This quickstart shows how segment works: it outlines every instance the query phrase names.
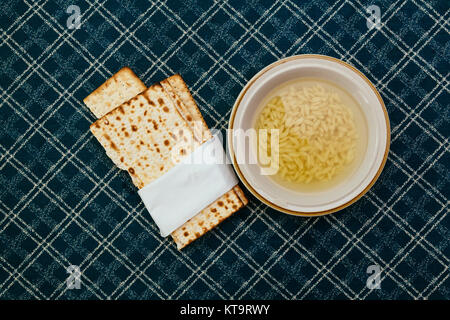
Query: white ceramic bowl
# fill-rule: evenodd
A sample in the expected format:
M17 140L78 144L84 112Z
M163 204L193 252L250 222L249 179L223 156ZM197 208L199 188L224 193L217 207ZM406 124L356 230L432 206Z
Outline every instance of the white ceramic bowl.
M370 189L382 171L388 154L390 141L390 128L388 115L382 99L373 84L360 72L352 66L335 58L319 55L300 55L286 58L278 61L266 67L253 77L242 90L235 103L230 117L228 135L228 150L232 161L237 173L241 180L251 193L266 204L280 211L291 214L305 216L314 216L327 214L340 210L356 201ZM352 95L359 105L367 123L367 148L360 164L346 180L324 191L304 193L287 189L276 183L267 176L261 175L257 164L239 163L235 160L241 155L234 153L247 148L243 139L233 139L233 130L238 129L248 130L253 127L255 116L262 101L271 90L288 81L301 78L314 78L326 80L335 84L342 88Z

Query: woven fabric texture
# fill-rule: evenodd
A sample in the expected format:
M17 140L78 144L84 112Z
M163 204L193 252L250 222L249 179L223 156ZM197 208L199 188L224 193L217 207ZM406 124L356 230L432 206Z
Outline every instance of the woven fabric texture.
M450 60L449 1L367 1L363 0L263 1L119 1L119 0L0 1L0 299L450 299L450 220L449 216L450 168L449 140L450 118L448 77ZM95 119L81 100L123 66L130 66L147 86L178 72L184 77L209 127L226 130L232 105L246 82L263 67L283 57L305 53L329 55L346 61L362 71L375 85L385 102L391 122L392 143L385 168L376 184L362 199L338 213L318 218L297 218L274 211L250 195L248 206L181 252L177 251L173 241L161 237L126 173L116 168L87 128ZM370 265L379 265L381 272L381 289L371 289L366 286ZM80 289L67 287L68 269L71 265L78 266L81 273ZM368 28L369 5L378 5L381 15L381 28ZM77 10L81 11L79 28L70 28Z

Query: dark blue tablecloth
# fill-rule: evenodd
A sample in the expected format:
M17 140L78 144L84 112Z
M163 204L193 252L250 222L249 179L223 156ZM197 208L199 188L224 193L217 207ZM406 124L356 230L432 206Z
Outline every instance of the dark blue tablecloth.
M104 1L37 1L25 0L0 3L0 294L1 299L242 299L423 299L450 298L449 140L450 118L448 77L450 56L449 1L342 1L326 0L304 1L180 1L155 2L110 0ZM226 129L232 105L246 82L263 67L281 58L301 53L316 53L340 58L361 70L376 86L385 102L391 122L392 144L385 168L377 183L361 200L338 213L320 218L297 218L274 211L251 196L248 206L181 252L177 251L172 240L161 238L128 175L114 166L87 128L95 119L81 100L123 66L130 66L148 86L175 73L182 73L210 128ZM81 276L80 290L66 285L69 265L78 266ZM380 289L372 289L366 285L374 264L380 271ZM377 4L381 14L381 28L368 28L375 21L367 7ZM81 15L79 29L68 28L74 22L70 5L78 6Z

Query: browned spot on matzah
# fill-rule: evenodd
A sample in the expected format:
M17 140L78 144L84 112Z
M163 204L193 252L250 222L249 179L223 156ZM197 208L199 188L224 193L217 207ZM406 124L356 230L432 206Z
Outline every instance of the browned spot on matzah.
M155 106L155 103L147 96L147 92L146 91L143 95L143 96L151 106Z

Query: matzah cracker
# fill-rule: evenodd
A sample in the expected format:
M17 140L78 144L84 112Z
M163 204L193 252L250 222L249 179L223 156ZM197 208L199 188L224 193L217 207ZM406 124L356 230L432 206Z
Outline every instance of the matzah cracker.
M244 206L244 204L234 191L234 189L232 189L218 199L175 231L171 233L171 235L175 242L179 250L183 248L209 231L218 225L227 218Z
M186 129L185 139L193 139L194 143L188 146L198 147L200 143L209 140L212 136L201 114L181 76L175 75L161 82L167 97L158 97L164 94L160 85L156 85L122 105L92 125L91 130L103 146L109 156L119 168L129 171L134 184L140 189L172 168L175 164L170 161L171 148L158 148L165 140L164 130L170 133L174 130L170 127L175 125L176 131L181 128ZM222 221L248 203L239 186L236 186L171 234L179 250L184 247L216 226ZM133 131L133 124L127 125L127 121L139 120L141 127L150 121L152 125L143 131L137 128ZM139 108L154 107L151 102L156 101L160 98L165 101L162 107L158 104L152 111L153 116ZM131 142L138 138L142 141L149 140L155 142L152 146L141 146ZM159 119L158 113L167 113L163 106L170 107L170 121L165 118ZM158 118L165 127L155 127L153 121ZM148 98L146 106L143 98ZM197 128L193 125L197 123Z
M171 101L167 96L159 83L150 87L145 91L111 111L90 126L91 131L105 149L107 154L118 167L129 172L135 185L140 189L169 170L176 164L171 157L175 154L180 159L200 145L194 138L192 132ZM176 152L172 153L173 148Z
M181 249L204 234L212 229L235 212L247 204L248 201L239 186L235 187L204 209L198 214L172 233L171 235L177 245L177 249ZM193 131L199 141L204 142L210 139L212 136L201 114L184 81L180 75L174 75L160 83L174 100L174 104ZM180 104L174 94L182 101Z
M181 76L177 74L161 81L161 84L164 88L166 92L168 92L170 96L175 96L176 101L174 101L177 108L193 131L198 141L204 142L213 137L193 98L190 93L190 92Z
M83 100L94 115L98 118L100 118L118 106L132 98L146 89L146 87L142 81L138 78L130 68L126 67L121 69Z
M212 135L198 107L181 75L177 74L162 81L161 83L165 90L171 90L179 97L182 102L179 110L182 115L185 114L184 118L187 120L187 124L193 129L194 133L198 134L197 139L199 141L204 142L210 139ZM245 206L248 202L248 201L239 186L235 186L234 190ZM180 106L177 102L176 107Z

